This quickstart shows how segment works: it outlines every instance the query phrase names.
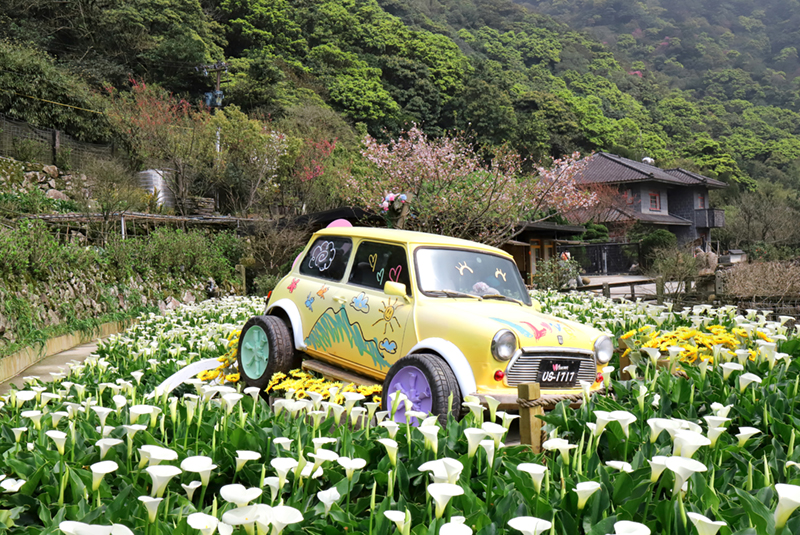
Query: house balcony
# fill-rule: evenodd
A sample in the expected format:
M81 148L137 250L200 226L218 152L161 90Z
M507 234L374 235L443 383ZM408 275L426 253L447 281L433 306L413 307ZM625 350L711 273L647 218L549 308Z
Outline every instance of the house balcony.
M697 209L695 212L695 226L698 228L721 228L725 226L725 217L724 210L712 209Z

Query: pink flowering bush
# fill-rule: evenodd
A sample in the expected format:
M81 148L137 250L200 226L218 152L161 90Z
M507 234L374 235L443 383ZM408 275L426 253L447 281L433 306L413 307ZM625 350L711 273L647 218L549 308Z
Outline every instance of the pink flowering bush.
M597 202L596 196L577 187L574 179L586 163L578 153L554 161L550 167L538 166L534 175L523 174L520 156L504 147L478 152L461 137L428 138L418 127L413 127L400 137L385 144L380 143L370 136L365 137L362 154L371 166L368 173L347 179L345 196L349 203L382 213L390 211L390 219L395 227L441 234L498 245L512 237L521 221L541 221L557 213L590 207Z

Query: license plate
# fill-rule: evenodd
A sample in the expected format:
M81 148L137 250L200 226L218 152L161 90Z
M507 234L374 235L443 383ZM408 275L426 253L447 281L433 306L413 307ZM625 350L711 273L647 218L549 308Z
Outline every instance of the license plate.
M572 387L577 381L581 360L549 359L542 359L539 366L538 381L541 387Z

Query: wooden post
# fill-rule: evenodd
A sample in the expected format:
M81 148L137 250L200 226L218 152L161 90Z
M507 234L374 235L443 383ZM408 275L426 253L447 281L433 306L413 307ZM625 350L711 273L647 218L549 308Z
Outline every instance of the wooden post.
M630 284L631 296L631 300L635 300L636 299L635 294L635 289L636 283L632 283Z
M544 411L542 406L535 407L520 407L520 439L521 443L530 445L534 453L541 453L541 430L543 421L536 416L543 415ZM535 400L540 398L540 388L538 383L523 383L518 385L518 398L525 400Z
M61 139L59 130L53 130L52 139L52 156L53 164L56 165L59 163L57 159L58 153L60 149Z
M631 379L630 374L623 369L631 364L629 356L620 356L619 363L620 369L619 371L621 380L626 381Z
M658 305L663 305L664 297L664 293L665 285L663 276L658 276L655 281L656 287L656 300Z
M611 293L609 283L605 282L602 284L602 288L603 296L607 298L611 298Z
M247 295L246 278L246 273L245 266L238 263L235 267L236 271L241 279L243 295Z

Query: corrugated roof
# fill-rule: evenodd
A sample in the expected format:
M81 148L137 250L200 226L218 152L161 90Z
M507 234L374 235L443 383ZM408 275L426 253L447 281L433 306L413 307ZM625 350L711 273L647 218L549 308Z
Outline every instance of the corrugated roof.
M664 172L676 177L686 177L695 181L695 183L706 186L710 188L723 188L727 187L727 184L721 181L711 178L680 168L676 168L674 169L668 169Z
M680 226L691 226L692 222L686 219L673 215L669 215L646 213L638 214L638 219L643 222L661 225Z
M679 226L690 226L692 223L688 220L674 215L633 212L617 207L608 207L608 209L599 212L590 210L577 210L570 213L569 217L571 221L585 224L591 221L602 223L610 223L637 220L644 222L658 225Z
M699 185L710 187L726 187L724 183L680 169L675 169L670 172L651 165L604 152L600 152L590 159L583 171L576 177L579 183L587 184L606 183L611 184L650 181L686 186Z

